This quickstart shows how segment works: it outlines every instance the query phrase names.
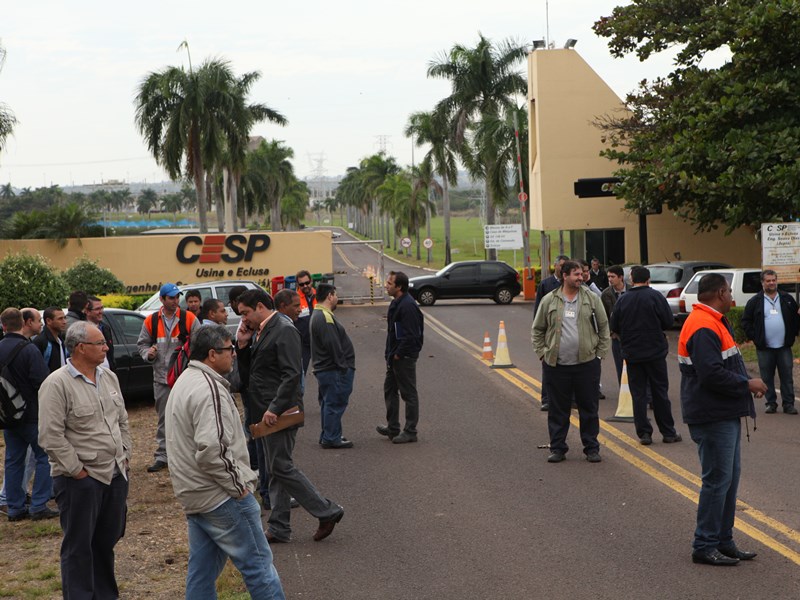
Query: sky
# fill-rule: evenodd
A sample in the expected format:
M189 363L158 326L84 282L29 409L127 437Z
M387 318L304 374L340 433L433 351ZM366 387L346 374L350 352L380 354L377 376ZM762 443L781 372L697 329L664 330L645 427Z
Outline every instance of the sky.
M0 43L8 53L0 77L0 99L20 121L0 158L0 184L11 183L15 188L98 184L104 181L155 182L168 179L148 151L134 123L136 89L147 74L171 66L188 66L187 53L177 48L186 39L195 65L212 56L229 60L236 74L259 70L262 78L251 88L250 101L263 103L283 113L290 121L286 128L260 122L251 134L281 140L294 149L295 173L307 177L321 164L322 174L335 177L383 147L403 165L412 163L412 142L402 133L411 112L429 110L450 92L448 81L426 78L427 65L457 43L474 47L480 33L496 42L508 38L527 43L548 36L560 48L568 38L578 39L575 49L621 98L643 79L666 74L672 65L670 57L657 57L641 64L635 57L612 59L605 41L591 31L592 24L624 0L516 0L497 4L483 0L407 0L402 4L370 0L265 2L151 1L128 3L88 0L78 2L5 0L0 25ZM417 161L424 148L414 150Z

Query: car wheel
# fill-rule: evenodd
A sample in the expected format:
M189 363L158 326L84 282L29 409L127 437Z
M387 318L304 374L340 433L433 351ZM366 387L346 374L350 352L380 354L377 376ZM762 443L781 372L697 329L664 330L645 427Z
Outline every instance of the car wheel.
M494 297L494 301L499 304L510 304L513 299L513 295L512 290L506 287L502 287L497 289Z
M430 306L434 304L436 300L436 296L435 291L431 288L424 288L418 292L417 299L419 304L426 306Z

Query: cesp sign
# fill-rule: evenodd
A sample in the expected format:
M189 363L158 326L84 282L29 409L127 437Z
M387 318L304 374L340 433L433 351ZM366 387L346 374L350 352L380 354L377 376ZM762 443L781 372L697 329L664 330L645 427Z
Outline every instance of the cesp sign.
M193 235L182 238L176 246L176 259L183 264L192 264L198 262L202 264L214 264L222 262L230 264L241 262L250 262L257 253L266 251L270 244L270 237L265 234L251 234L248 238L240 234L226 235Z

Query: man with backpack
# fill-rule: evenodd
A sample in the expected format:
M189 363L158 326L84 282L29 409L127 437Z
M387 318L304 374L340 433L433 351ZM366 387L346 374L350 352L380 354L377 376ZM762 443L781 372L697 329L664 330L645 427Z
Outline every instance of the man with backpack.
M49 371L42 355L22 334L23 322L22 312L15 308L7 308L0 315L0 320L6 335L0 342L0 374L4 369L9 381L16 389L25 403L23 412L17 420L4 422L5 456L5 479L9 521L18 521L28 518L37 520L55 517L59 513L46 506L52 494L52 482L47 455L38 442L38 416L39 411L38 392ZM30 507L25 506L25 490L22 485L28 448L33 450L36 462L34 484Z
M168 465L165 436L165 411L168 397L171 389L167 381L167 377L173 357L178 349L188 341L193 330L200 325L194 314L179 308L181 290L173 283L165 283L160 290L161 308L145 319L137 343L139 353L145 361L153 364L153 382L155 405L158 416L158 424L156 434L157 449L154 453L154 462L147 468L148 472L159 472Z

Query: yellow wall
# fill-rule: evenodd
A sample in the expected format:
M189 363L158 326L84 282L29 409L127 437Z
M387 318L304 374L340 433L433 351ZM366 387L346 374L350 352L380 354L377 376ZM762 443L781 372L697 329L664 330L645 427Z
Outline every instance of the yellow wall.
M624 210L623 201L614 197L578 199L574 194L573 185L578 178L610 177L618 165L598 155L602 149L601 132L593 123L602 115L614 115L625 109L623 103L608 86L574 50L554 49L533 51L528 58L530 150L531 230L581 230L625 228L626 262L637 262L639 258L638 217ZM695 235L692 226L665 210L664 214L647 216L649 261L675 260L674 253L679 251L683 260L699 259L718 260L745 267L760 265L760 246L749 229L740 230L727 237L723 235L724 228L710 233Z
M330 231L218 234L159 235L99 238L71 239L65 248L59 248L54 242L46 240L0 240L0 257L10 253L42 254L58 269L64 270L72 266L77 258L87 257L113 272L128 288L129 293L147 293L157 291L164 282L184 284L222 279L243 279L255 281L265 285L267 279L276 276L294 275L298 270L305 269L313 273L327 273L332 271L332 255ZM185 239L192 236L211 242L210 236L221 236L233 249L223 244L221 254L237 261L230 262L214 257L212 252L205 253L212 262L200 263L202 245ZM246 257L248 244L261 245L265 237L257 237L251 241L251 236L266 236L270 241L265 250L254 249L250 258ZM198 256L194 262L184 264L177 258L182 239L185 247L182 255L188 260ZM212 246L206 246L207 251L213 250Z

